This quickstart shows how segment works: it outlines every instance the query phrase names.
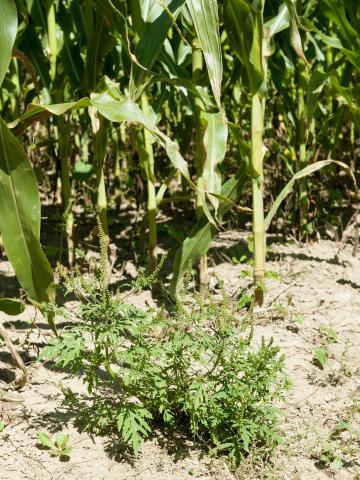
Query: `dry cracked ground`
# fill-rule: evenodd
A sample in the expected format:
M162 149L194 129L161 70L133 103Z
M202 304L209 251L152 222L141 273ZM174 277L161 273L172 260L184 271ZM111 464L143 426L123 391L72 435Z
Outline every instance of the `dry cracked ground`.
M49 332L39 313L35 319L35 327L29 328L36 314L30 305L21 316L12 319L1 317L28 366L30 377L28 384L21 391L15 391L9 386L15 374L4 345L0 345L0 420L6 425L0 436L1 480L111 480L158 480L229 479L323 480L331 478L342 480L360 479L360 258L352 256L352 246L323 240L303 247L294 243L281 246L274 240L271 245L269 267L271 271L265 305L255 316L256 339L273 337L286 357L287 372L291 380L291 386L281 407L284 413L283 428L284 442L267 465L253 465L250 461L234 473L230 472L223 461L207 457L188 438L165 436L158 432L148 441L137 459L124 458L117 447L116 439L95 437L78 431L70 414L61 406L62 394L59 384L77 389L81 389L81 381L65 372L55 371L36 362L38 347L46 342ZM245 237L234 232L219 235L211 251L213 284L220 278L234 299L251 281L243 272L249 267L241 263L235 264L233 258L234 246L243 243ZM63 462L38 447L36 436L39 431L51 432L60 431L69 433L72 451L69 461ZM1 262L2 281L0 295L4 297L14 280L8 262ZM152 302L147 293L135 299L136 303Z

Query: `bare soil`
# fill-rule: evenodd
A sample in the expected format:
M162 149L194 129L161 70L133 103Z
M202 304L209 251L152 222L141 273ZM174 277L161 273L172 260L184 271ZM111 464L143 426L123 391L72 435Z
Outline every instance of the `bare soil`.
M101 480L151 480L176 480L199 479L246 480L269 478L281 480L319 480L331 478L342 480L360 479L360 259L353 257L351 246L323 240L305 246L273 240L268 268L276 273L267 282L268 291L264 307L255 314L255 337L259 343L262 336L272 337L285 355L288 374L292 384L281 407L284 413L283 426L284 443L275 453L271 461L264 465L256 465L250 460L235 473L230 473L223 461L209 458L188 438L158 432L146 442L138 458L128 458L121 450L115 437L95 437L78 430L74 424L74 416L61 406L62 394L59 383L78 391L82 391L81 379L38 363L36 359L39 348L46 343L50 333L42 317L29 305L23 314L15 318L1 317L29 370L29 381L23 389L15 391L12 386L16 372L4 345L0 345L0 420L6 425L0 436L0 480ZM212 261L212 288L217 289L217 277L221 279L230 295L237 299L250 283L250 278L241 273L250 268L245 264L234 264L232 260L234 245L245 243L245 236L234 232L227 232L219 235L210 253ZM49 451L39 448L36 435L40 430L53 436L56 431L70 434L71 457L65 461L50 456ZM0 265L0 296L6 296L17 287L9 264L3 261ZM328 359L323 369L314 359L315 348L326 349ZM141 305L152 301L148 291L133 301Z

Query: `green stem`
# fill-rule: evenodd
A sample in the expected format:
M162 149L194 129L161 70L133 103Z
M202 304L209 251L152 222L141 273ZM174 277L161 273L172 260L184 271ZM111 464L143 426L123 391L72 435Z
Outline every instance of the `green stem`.
M254 272L255 300L260 306L263 302L263 285L265 274L266 235L264 217L263 194L263 140L264 120L265 98L261 98L259 94L254 94L252 98L251 127L251 167L252 181L253 203L253 227L254 249Z
M61 165L61 188L63 203L65 223L65 227L68 251L68 262L70 267L72 267L74 263L75 257L74 224L74 218L72 208L72 190L70 178L69 164L70 152L70 122L65 122L62 117L58 117L59 139L59 154Z
M206 153L205 152L203 141L204 131L201 121L201 113L203 106L202 102L199 98L195 98L195 165L197 173L197 186L199 190L203 190L204 188L202 176ZM193 84L198 85L203 68L203 56L199 41L196 37L193 42L192 59L192 68ZM207 255L202 255L199 261L199 270L200 290L204 290L207 286L209 282L209 278L207 272ZM197 191L196 202L196 214L199 220L203 214L203 198Z
M307 130L306 123L306 111L304 98L307 82L307 70L304 62L299 58L297 72L298 80L298 89L297 94L298 98L297 121L297 129L296 136L297 134L298 160L297 170L301 170L307 166L307 160L306 137ZM299 201L300 223L300 234L306 234L306 228L308 216L308 188L307 179L304 178L299 181Z
M144 129L144 141L146 154L145 161L147 165L145 165L147 180L147 215L149 232L148 235L148 262L149 272L151 273L156 269L157 263L157 226L156 221L157 211L156 192L154 180L155 169L154 166L154 159L152 143L152 136L148 130ZM149 107L147 97L143 93L141 98L142 104L142 108L145 115L148 115L149 111Z
M97 204L98 214L104 233L108 236L107 207L107 200L105 180L104 169L104 163L106 156L107 137L106 128L106 122L104 118L100 116L100 126L95 138L94 162L96 167L96 180Z
M50 79L54 80L56 73L57 51L56 25L55 10L54 2L50 4L47 16L48 42L50 61Z

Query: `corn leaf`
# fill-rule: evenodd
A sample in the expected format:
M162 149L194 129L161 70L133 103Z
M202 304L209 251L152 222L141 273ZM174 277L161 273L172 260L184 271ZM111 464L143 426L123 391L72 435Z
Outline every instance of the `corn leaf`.
M287 7L284 3L279 6L278 14L263 25L267 33L267 37L269 41L278 33L288 28L290 24L290 15Z
M221 111L221 87L223 72L221 45L219 29L219 20L217 0L188 0L187 5L190 12L205 60L214 96L219 109Z
M24 310L25 308L24 303L17 299L7 298L1 298L0 301L0 311L1 311L8 315L17 315L21 314Z
M353 27L347 17L345 6L346 2L338 0L320 0L320 6L322 14L323 14L337 26L340 36L347 44L348 48L360 48L360 38L358 33Z
M187 163L184 159L179 151L177 144L156 127L154 115L146 116L135 102L126 98L119 100L112 97L108 92L100 94L94 94L90 98L84 98L76 102L48 105L30 105L27 112L10 124L9 126L13 128L22 123L27 123L52 114L57 115L62 115L68 111L93 106L106 118L111 121L120 123L124 122L137 124L142 126L152 133L165 150L170 160L176 169L180 171L189 184L194 188L196 188L190 177Z
M17 30L17 11L13 0L1 0L0 5L0 76L0 87L2 83L10 63L12 54L12 49L15 41Z
M22 287L31 298L39 302L46 302L54 299L54 280L51 268L40 244L40 202L37 182L30 162L20 144L8 128L5 122L0 118L0 228L6 252Z
M213 206L216 213L219 205L219 199L213 194L221 194L221 175L218 168L219 163L221 163L225 156L227 144L228 130L226 121L221 112L213 114L209 113L204 113L202 114L207 124L204 136L204 147L206 152L206 156L203 169L202 176L204 183L205 190L212 193L209 197L210 202Z
M285 0L285 3L289 12L290 18L290 38L291 44L295 51L298 56L307 64L307 61L303 50L301 36L299 31L300 21L299 21L296 9L295 4L292 0Z
M142 33L136 47L135 54L137 62L132 64L130 83L130 92L131 98L136 99L140 92L146 74L152 67L159 55L167 35L168 31L176 19L185 1L186 0L164 0L160 2L152 0L143 3L142 8L136 8L132 18L135 25L143 25L138 29L142 28ZM134 6L136 4L140 0L134 0ZM139 15L141 15L142 19L138 19Z
M327 160L318 161L304 168L296 173L283 189L278 196L274 202L271 208L266 217L265 222L265 229L267 230L269 227L273 218L277 211L281 203L285 198L291 192L296 181L307 176L308 176L326 166L331 165L336 165L345 170L352 180L356 188L356 180L349 166L342 162L334 160L329 159Z
M257 93L263 83L264 77L264 73L262 63L262 14L261 10L255 10L249 0L225 0L224 5L224 15L225 27L228 34L233 49L236 55L244 66L247 74L247 78L251 93Z
M197 222L188 236L182 243L175 255L173 270L173 276L170 289L172 297L175 299L181 290L184 276L188 268L206 254L211 246L213 237L218 230L208 220L204 214ZM245 171L230 179L223 185L221 193L225 197L235 203L239 201L242 190L247 179ZM231 203L226 202L219 204L218 214L218 218L220 222L231 207Z
M187 163L181 155L178 148L177 144L172 141L169 137L159 130L155 124L155 120L153 115L146 116L135 102L127 99L123 101L116 100L107 93L101 94L93 94L91 98L91 102L105 118L113 122L124 122L135 123L144 127L156 137L165 150L170 160L176 169L180 171L189 184L194 187L194 185L190 177Z

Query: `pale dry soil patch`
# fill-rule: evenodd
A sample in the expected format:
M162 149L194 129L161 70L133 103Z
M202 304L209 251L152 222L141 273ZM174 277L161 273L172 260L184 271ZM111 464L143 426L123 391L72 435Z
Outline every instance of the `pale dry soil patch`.
M360 479L360 453L359 449L360 417L360 259L352 256L352 247L328 241L321 241L307 246L271 244L269 269L278 273L279 277L269 280L265 304L255 315L255 340L260 343L262 336L272 337L285 355L287 371L292 384L280 406L284 413L283 426L284 443L275 453L270 464L255 467L250 462L234 474L230 473L224 462L212 459L202 453L192 440L179 435L172 438L159 431L146 442L138 459L129 459L122 452L114 438L94 437L77 429L71 416L61 405L63 395L59 387L60 383L77 391L83 391L80 379L72 377L66 372L57 371L36 362L37 351L49 337L49 333L39 313L35 319L35 327L29 327L36 314L30 305L21 316L11 319L10 333L29 369L30 375L28 384L21 391L14 391L9 385L16 375L4 347L0 345L0 420L7 424L0 436L0 480L102 480L151 480L182 480L199 479L246 480L269 478L280 480L319 480L331 478L345 480ZM250 268L244 264L233 264L230 260L232 246L244 241L244 236L232 231L219 235L211 251L213 277L211 283L216 290L216 276L222 280L228 293L236 299L251 281L241 273ZM69 433L72 452L69 461L61 461L38 447L36 436L38 431ZM313 360L314 349L322 345L327 351L328 361L322 370ZM13 276L7 262L2 262L0 269L8 277L2 280L0 295L4 296ZM331 448L331 458L326 464L320 462L321 453L328 444ZM146 292L141 297L132 300L139 305L151 303L150 293ZM331 438L334 427L342 421L346 422L347 428ZM325 340L329 328L337 334L332 343ZM340 464L329 465L334 457L342 459ZM1 322L9 321L9 317L1 316Z

